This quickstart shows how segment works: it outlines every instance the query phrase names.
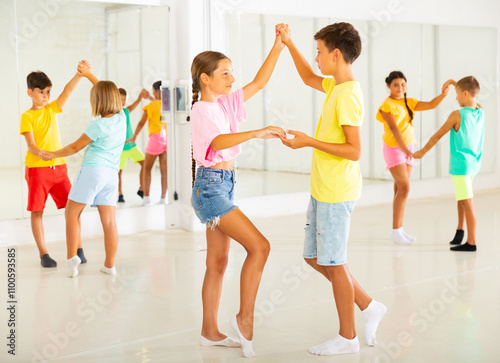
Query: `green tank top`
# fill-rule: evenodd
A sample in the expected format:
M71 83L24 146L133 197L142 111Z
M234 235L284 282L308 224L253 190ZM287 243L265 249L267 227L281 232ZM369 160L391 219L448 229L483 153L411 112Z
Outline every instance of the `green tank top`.
M469 107L465 107L459 110L461 119L460 129L456 132L453 127L450 131L450 158L449 171L451 175L476 175L479 171L481 165L481 161L483 149L484 129L484 110L478 106L475 110Z

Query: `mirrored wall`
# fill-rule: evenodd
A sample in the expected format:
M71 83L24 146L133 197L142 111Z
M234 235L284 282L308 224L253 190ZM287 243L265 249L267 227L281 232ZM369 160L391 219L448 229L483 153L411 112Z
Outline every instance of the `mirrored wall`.
M145 6L125 5L118 2L55 1L3 0L0 4L2 15L0 30L5 36L0 38L1 57L0 62L5 85L1 90L0 104L4 129L0 136L4 151L0 156L0 173L2 181L0 219L11 219L28 217L27 206L27 187L24 178L24 160L27 148L24 138L19 132L21 114L31 107L31 100L27 95L26 76L32 71L40 70L46 73L52 81L51 101L56 100L67 82L74 76L78 62L86 58L91 64L93 73L100 79L111 80L128 92L127 106L134 102L143 88L151 92L152 85L156 80L169 81L169 40L168 24L169 10L167 6ZM83 79L70 97L58 119L62 145L66 145L79 138L91 118L89 96L91 85L87 79ZM129 160L123 175L123 187L126 203L120 203L118 207L140 206L141 198L136 194L139 184L139 165ZM83 150L76 155L66 158L70 180L76 175L83 159ZM152 174L151 194L152 200L160 199L160 173L157 161ZM130 115L133 130L142 116L142 109L150 100L143 100ZM137 140L137 145L143 152L148 138L146 125ZM50 197L46 205L45 214L60 214Z
M482 173L493 172L496 160L495 143L497 112L497 73L496 60L497 48L496 29L422 24L386 23L356 20L351 22L361 34L363 49L361 56L354 63L354 73L363 90L365 113L362 130L362 156L360 162L365 184L392 181L390 173L386 170L382 154L383 125L374 118L379 106L389 93L384 80L391 71L400 70L407 76L407 96L428 102L441 93L441 85L450 78L457 80L471 74L479 80L482 88L478 101L486 111L486 132ZM211 31L212 49L222 50L232 60L237 87L241 87L251 81L273 45L275 24L286 23L290 25L294 42L319 74L315 60L316 46L313 36L322 26L347 19L315 18L239 13L226 13L222 15L220 11L212 11ZM241 130L257 129L272 124L313 135L325 95L305 86L298 75L290 55L285 48L267 87L247 102L248 121L242 124ZM303 191L309 191L310 149L291 150L285 147L277 140L253 140L244 146L242 155L237 158L237 172L239 176L238 197ZM447 97L437 109L417 113L414 120L417 148L421 147L444 122L451 112L459 108L453 86ZM412 180L446 177L448 173L449 142L447 136L413 169ZM464 44L477 44L473 52L464 51Z

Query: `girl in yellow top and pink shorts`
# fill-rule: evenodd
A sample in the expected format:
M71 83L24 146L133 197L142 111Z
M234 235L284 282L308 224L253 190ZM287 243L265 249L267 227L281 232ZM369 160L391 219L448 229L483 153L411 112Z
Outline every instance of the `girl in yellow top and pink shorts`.
M386 167L391 173L394 179L393 224L391 238L398 244L410 244L417 239L403 231L403 223L404 209L409 192L409 180L412 168L415 164L413 158L415 139L413 123L414 112L435 109L446 96L448 91L447 87L442 89L442 93L429 102L423 102L406 96L406 78L401 71L392 71L385 81L390 93L379 108L376 116L377 120L383 123L384 127L383 142L384 140L383 153Z

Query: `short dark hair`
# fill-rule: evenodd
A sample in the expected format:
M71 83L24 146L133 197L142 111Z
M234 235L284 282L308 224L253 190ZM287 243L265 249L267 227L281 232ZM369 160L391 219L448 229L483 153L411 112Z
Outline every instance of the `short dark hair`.
M456 87L463 91L467 90L472 96L476 96L479 93L480 89L480 85L476 78L472 76L468 76L461 79L456 83Z
M314 36L314 40L323 40L327 48L330 52L335 49L339 49L344 59L347 63L352 64L357 59L361 52L362 48L361 39L357 30L353 26L352 24L344 22L339 22L326 26L317 32Z
M160 89L162 82L160 79L159 81L156 81L155 84L154 82L152 86L155 91L158 91Z
M120 95L125 96L127 96L127 93L125 89L123 88L119 88L118 90L120 94Z
M38 88L41 90L45 89L47 87L51 87L52 85L51 81L47 75L44 72L38 71L34 72L31 72L27 77L27 85L28 89L35 90L33 89Z

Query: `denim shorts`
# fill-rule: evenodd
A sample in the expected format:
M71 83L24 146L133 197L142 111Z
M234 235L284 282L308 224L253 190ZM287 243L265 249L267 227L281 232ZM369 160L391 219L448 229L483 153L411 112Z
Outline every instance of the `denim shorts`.
M347 243L349 235L350 225L350 217L354 208L355 202L351 201L336 203L327 203L318 201L311 196L306 217L305 237L303 257L307 259L317 259L317 264L325 266L335 266L342 265L347 263Z
M205 167L201 167L197 170L192 192L192 203L195 213L202 223L206 223L208 227L214 228L219 222L221 217L237 207L233 202L235 177L234 171Z
M69 199L75 202L95 206L99 205L112 206L116 206L116 203L118 195L118 171L111 167L91 165L83 165L81 168L74 181L70 192L68 198Z

